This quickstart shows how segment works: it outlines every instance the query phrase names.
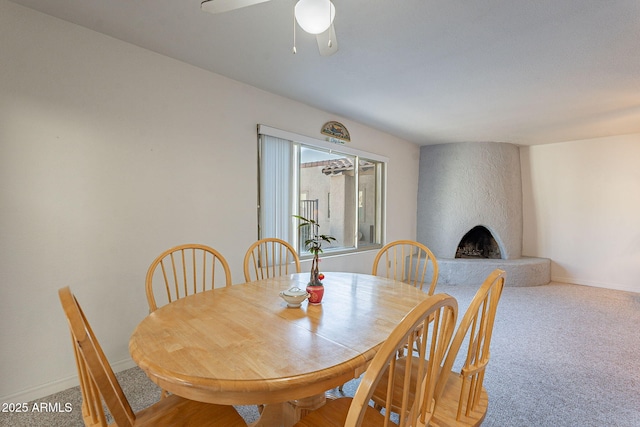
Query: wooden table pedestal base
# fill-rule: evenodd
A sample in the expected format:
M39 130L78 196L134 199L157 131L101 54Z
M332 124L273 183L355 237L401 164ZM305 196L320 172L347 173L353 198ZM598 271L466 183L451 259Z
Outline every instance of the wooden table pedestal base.
M269 404L264 406L259 419L250 425L250 427L291 427L305 415L309 412L314 410L324 405L326 401L325 393L280 404Z

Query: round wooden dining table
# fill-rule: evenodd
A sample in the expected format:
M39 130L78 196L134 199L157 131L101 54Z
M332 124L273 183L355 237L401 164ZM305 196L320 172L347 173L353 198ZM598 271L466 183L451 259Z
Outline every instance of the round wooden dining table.
M189 399L211 403L235 405L267 404L255 426L292 425L304 410L323 404L324 392L359 376L366 368L381 344L404 316L428 295L413 286L386 278L357 273L325 272L325 293L321 304L313 305L305 301L300 308L289 308L278 293L293 287L304 289L309 278L308 272L256 281L202 292L171 302L148 315L135 329L130 339L129 348L132 358L151 380L165 390Z

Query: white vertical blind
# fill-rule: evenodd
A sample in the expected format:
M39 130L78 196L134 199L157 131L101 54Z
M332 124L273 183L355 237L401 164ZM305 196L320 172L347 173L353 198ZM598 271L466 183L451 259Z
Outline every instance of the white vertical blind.
M267 135L261 135L260 174L260 207L261 213L260 218L261 238L272 237L277 237L292 243L293 238L291 228L293 211L292 200L292 163L294 146L291 141Z

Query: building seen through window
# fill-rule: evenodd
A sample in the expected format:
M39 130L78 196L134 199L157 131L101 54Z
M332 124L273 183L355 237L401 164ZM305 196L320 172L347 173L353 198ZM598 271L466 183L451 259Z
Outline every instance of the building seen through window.
M323 246L324 252L346 252L381 247L383 205L384 159L338 145L334 147L325 145L323 140L316 143L306 141L302 142L261 134L259 139L260 175L259 229L261 237L277 237L291 242L301 256L309 255L303 243L309 237L302 234L306 230L298 230L295 214L318 222L321 233L333 236L337 240L329 246Z

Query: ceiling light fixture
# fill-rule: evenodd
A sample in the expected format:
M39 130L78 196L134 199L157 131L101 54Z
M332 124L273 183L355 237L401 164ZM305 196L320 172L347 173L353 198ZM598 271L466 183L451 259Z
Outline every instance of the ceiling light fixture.
M319 52L322 56L330 56L337 52L338 48L335 29L333 23L335 15L335 7L330 0L300 0L294 3L293 18L293 53L296 54L296 23L306 32L316 35ZM270 0L201 0L201 10L215 14L222 13L266 2Z
M335 15L335 7L330 0L300 0L296 3L294 12L296 20L303 30L311 34L320 34L326 31L332 25Z

